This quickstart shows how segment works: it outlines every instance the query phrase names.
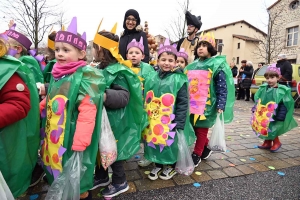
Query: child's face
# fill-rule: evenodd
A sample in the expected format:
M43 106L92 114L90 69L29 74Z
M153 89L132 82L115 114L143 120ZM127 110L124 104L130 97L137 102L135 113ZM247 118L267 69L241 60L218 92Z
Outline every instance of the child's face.
M179 65L183 70L186 66L185 59L182 57L177 57L176 63L178 67Z
M132 61L133 66L134 65L138 65L145 56L144 55L140 49L136 47L133 47L129 49L127 54L126 55L127 59Z
M76 62L84 58L86 54L84 50L80 51L78 49L71 45L66 43L60 42L55 42L55 57L57 61L60 65L65 65L71 62Z
M210 58L211 56L207 49L207 46L203 44L199 44L201 45L197 48L197 53L200 58Z
M158 65L162 70L166 72L169 71L170 71L175 67L176 63L175 56L173 55L169 55L165 52L161 54L159 59L158 61Z
M269 86L272 87L276 87L277 85L277 81L278 83L279 78L275 77L277 76L271 77L270 76L266 78L266 80Z
M10 49L14 49L16 52L15 56L14 54L13 56L17 58L21 57L20 56L20 52L21 53L23 49L21 48L23 47L17 44L18 42L15 40L9 37L7 41L8 47Z

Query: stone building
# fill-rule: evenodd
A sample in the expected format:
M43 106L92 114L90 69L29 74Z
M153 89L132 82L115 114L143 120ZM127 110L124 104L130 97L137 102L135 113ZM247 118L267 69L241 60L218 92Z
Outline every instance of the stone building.
M278 33L280 36L280 42L282 46L280 54L281 53L287 54L287 59L292 63L300 64L300 42L299 38L300 18L300 0L278 0L273 4L269 7L267 9L270 14L271 18L275 16L276 14L280 14L274 26L271 31L275 34ZM274 63L277 59L272 59Z

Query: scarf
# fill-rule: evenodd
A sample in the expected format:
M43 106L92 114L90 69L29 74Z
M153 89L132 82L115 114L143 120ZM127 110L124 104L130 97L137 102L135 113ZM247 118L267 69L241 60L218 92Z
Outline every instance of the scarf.
M60 78L65 75L71 74L73 73L80 67L86 66L86 62L82 60L79 60L81 61L67 63L67 64L63 66L61 65L57 62L54 64L52 72L51 72L54 78L56 79Z

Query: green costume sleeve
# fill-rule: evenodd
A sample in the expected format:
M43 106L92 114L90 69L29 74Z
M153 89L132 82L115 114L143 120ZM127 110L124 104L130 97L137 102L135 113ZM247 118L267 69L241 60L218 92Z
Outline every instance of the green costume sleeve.
M53 67L56 62L55 58L54 60L52 60L49 62L47 64L43 72L43 75L45 83L50 83L51 76L52 76L51 74Z
M152 72L154 72L154 70L152 66L147 63L141 62L141 71L139 75L140 76L144 79L146 79L147 76ZM145 80L141 81L144 82L144 81Z
M18 59L22 62L31 70L34 75L35 80L36 84L37 82L44 83L44 78L41 70L40 67L39 63L31 56L22 56Z
M111 65L107 66L103 71L105 77L107 81L107 89L113 83L117 84L129 90L130 94L130 99L128 104L125 108L112 110L107 108L108 117L110 122L111 127L117 141L118 156L117 160L125 160L131 157L139 150L140 146L141 133L144 128L148 125L147 116L143 108L142 96L141 89L141 84L139 79L135 73L128 68L118 63Z
M0 59L0 90L9 79L13 73L17 72L30 90L30 96L31 108L26 118L19 121L0 130L0 169L9 187L15 198L16 198L26 191L29 186L31 178L31 174L37 162L38 148L40 143L39 124L39 99L33 74L23 63L11 56L5 56Z

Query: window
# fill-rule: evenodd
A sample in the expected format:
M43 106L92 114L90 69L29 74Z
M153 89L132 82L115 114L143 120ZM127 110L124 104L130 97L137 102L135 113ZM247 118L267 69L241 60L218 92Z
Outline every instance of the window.
M236 65L237 64L238 66L239 62L239 57L237 57Z
M240 43L237 44L237 49L240 49Z
M296 46L298 43L299 27L291 27L293 28L288 28L287 31L287 46Z
M266 71L268 66L266 65L262 67L261 68L256 74L258 76L264 76L264 75Z
M223 40L221 39L215 39L216 47L218 52L222 52L222 48L224 46L220 44L223 44Z

